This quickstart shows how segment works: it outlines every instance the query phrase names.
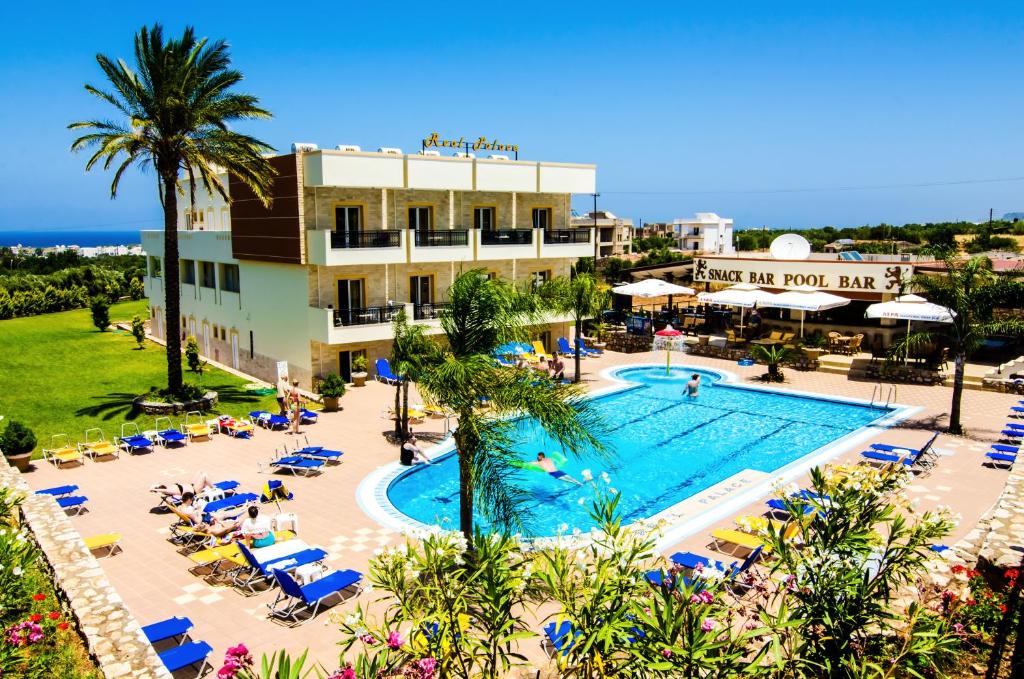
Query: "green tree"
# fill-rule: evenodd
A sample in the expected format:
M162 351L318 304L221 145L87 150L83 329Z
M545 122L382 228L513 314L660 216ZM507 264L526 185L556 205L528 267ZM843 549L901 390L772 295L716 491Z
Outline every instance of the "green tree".
M90 307L93 324L103 333L109 327L110 323L109 309L110 305L109 300L105 295L95 295L90 302Z
M583 321L600 315L610 302L610 292L602 287L594 276L589 274L580 274L570 279L560 277L553 279L541 288L540 293L550 306L559 313L571 315L574 321L575 337L574 357L575 367L574 382L579 382L581 377L581 350L579 345L583 334Z
M132 320L131 330L132 334L137 342L139 350L144 349L145 333L145 326L143 320L137 315L135 315Z
M190 196L194 205L197 172L205 190L230 200L217 172L222 168L246 184L265 205L269 204L273 169L263 154L272 148L253 137L230 130L230 124L240 120L271 117L254 96L230 91L243 78L240 72L231 68L227 44L221 40L208 44L207 38L197 39L192 27L187 27L179 39L165 39L162 25L154 24L152 28L143 27L134 37L134 69L125 61L100 54L95 57L111 89L105 90L86 84L86 90L116 109L117 119L98 119L74 122L68 128L85 132L72 143L72 150L96 149L85 165L88 171L101 161L104 170L116 165L111 186L111 198L115 198L121 177L132 165L154 168L164 215L164 275L168 389L173 392L181 391L182 379L180 332L180 281L177 224L178 178L182 171L188 179Z
M204 364L201 358L199 346L197 340L194 336L190 335L186 338L184 351L185 357L190 370L201 375Z
M142 299L145 295L144 285L141 279L137 278L131 278L129 285L129 295L132 300L137 300Z
M628 274L626 273L633 265L630 261L622 258L612 257L605 260L601 263L601 274L605 281L613 285L621 282L627 278Z
M390 361L393 373L402 377L401 382L395 385L395 436L398 441L404 441L409 435L409 384L417 379L423 367L429 364L436 354L436 345L426 337L424 326L409 324L404 307L399 310L392 323L393 337L391 357Z
M965 365L969 356L978 349L986 337L993 334L1024 334L1024 321L1011 317L996 319L993 313L995 306L1002 300L1012 296L1022 285L1016 280L994 274L989 259L980 256L967 259L959 258L948 250L943 257L946 268L945 275L917 275L912 282L914 287L925 294L931 302L947 307L955 314L952 324L943 324L941 329L913 333L890 349L893 355L905 354L909 348L925 343L945 343L954 360L954 378L948 432L956 434L963 433L960 417L964 382Z
M510 415L525 415L536 419L545 432L570 455L590 451L600 454L605 450L600 439L604 424L577 384L554 384L527 371L502 368L492 358L493 351L504 342L526 340L529 326L541 321L536 294L519 290L502 280L488 278L483 270L472 270L458 275L449 290L449 305L442 310L440 320L448 347L437 361L423 370L418 386L428 401L455 413L459 419L454 438L459 467L460 505L460 529L469 541L473 538L474 506L479 503L481 514L499 529L514 530L523 526L523 496L517 485L516 422ZM483 400L490 404L486 412L480 407Z

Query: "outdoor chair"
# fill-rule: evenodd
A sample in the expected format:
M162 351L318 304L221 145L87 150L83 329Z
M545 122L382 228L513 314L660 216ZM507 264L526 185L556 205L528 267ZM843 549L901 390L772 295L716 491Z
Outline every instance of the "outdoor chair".
M283 428L286 430L290 423L289 418L283 415L277 414L273 414L267 411L251 411L249 415L253 422L267 429L272 430Z
M842 353L843 347L842 343L839 338L841 337L840 333L833 331L828 333L828 344L829 352L835 354Z
M392 372L388 359L384 358L380 358L375 361L375 368L376 372L375 379L388 385L393 386L401 383L401 378Z
M69 515L79 516L82 512L88 511L86 505L89 499L85 496L76 496L67 495L54 498L60 508L64 510Z
M179 645L189 640L189 632L193 627L192 621L187 617L174 617L144 626L142 630L148 642L154 644L168 640L173 640Z
M80 489L79 486L74 484L64 485L35 491L35 495L48 495L56 497L69 495Z
M344 451L327 449L321 446L313 446L307 445L301 449L297 449L293 454L296 455L316 460L320 460L326 463L340 463L340 458L344 455Z
M61 469L63 465L73 463L84 463L84 456L81 450L77 447L72 445L67 434L56 434L51 437L50 447L42 449L43 459Z
M213 650L211 646L204 641L190 641L157 654L168 672L174 673L187 667L195 668L197 664L199 668L196 677L201 677L205 674L209 656Z
M151 452L154 444L152 440L141 434L138 427L135 423L123 423L121 431L121 435L118 440L118 446L128 453L133 454L143 451Z
M290 472L294 475L302 474L304 476L318 474L322 472L322 467L326 464L321 460L316 460L297 455L288 455L272 460L269 465L273 471L281 470Z
M271 616L292 620L296 625L303 621L297 615L303 610L309 611L310 615L306 620L314 618L317 614L322 603L327 599L335 595L340 595L346 590L355 588L353 596L357 596L361 590L362 573L352 570L336 570L326 573L316 580L306 585L300 585L287 571L275 568L272 573L279 586L279 594L273 603L269 605Z
M734 330L728 329L726 332L726 345L741 345L747 342L746 338L743 337L736 334Z
M198 438L205 438L208 440L214 432L212 427L206 422L202 420L202 415L197 411L191 411L186 414L185 420L183 422L182 429L191 443Z
M83 540L87 548L92 552L104 552L103 556L109 557L122 551L120 545L121 535L118 533L109 533L85 537Z
M109 441L101 429L97 428L92 428L85 431L84 436L84 441L79 444L80 451L94 459L98 457L119 457L120 448Z
M597 356L603 353L601 350L587 347L584 342L582 338L578 337L575 340L577 346L579 347L581 355L592 356Z
M861 344L864 338L864 334L858 332L850 341L847 350L851 355L855 355L860 352Z
M251 438L255 431L255 427L251 421L239 418L237 419L227 415L222 415L217 420L217 425L220 432L224 433L233 438Z
M156 436L156 442L166 448L173 444L183 446L188 444L189 436L178 429L172 426L170 418L165 417L156 418L154 425L157 431Z
M240 551L247 564L233 576L233 584L241 589L245 589L254 594L257 593L254 585L264 582L271 582L273 571L290 570L303 566L322 562L328 555L323 549L311 548L302 540L295 539L256 549L251 549L241 542L237 543Z
M550 622L543 629L542 648L551 658L557 654L566 656L574 645L576 639L581 633L575 629L570 621L564 620L557 622Z

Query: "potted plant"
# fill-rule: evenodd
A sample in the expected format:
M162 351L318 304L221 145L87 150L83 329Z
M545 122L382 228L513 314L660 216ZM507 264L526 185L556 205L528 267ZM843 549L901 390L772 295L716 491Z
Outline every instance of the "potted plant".
M353 371L352 374L353 385L356 387L361 387L365 386L367 375L367 360L365 356L361 354L356 356L352 359L351 366Z
M756 345L752 347L751 355L757 360L764 363L768 367L768 372L761 379L768 382L784 382L785 379L780 367L783 362L789 359L791 350L779 345L772 346L762 345Z
M339 408L339 399L343 396L346 391L347 385L344 379L340 375L333 373L329 373L323 378L319 384L318 390L323 400L324 410L328 412L336 412Z
M603 340L603 336L609 326L602 320L598 319L591 324L592 331L594 332L595 338L594 348L605 349L606 344Z
M816 332L803 338L801 345L801 349L806 358L812 361L817 361L821 355L825 353L824 346L827 340L820 332Z
M11 420L0 437L0 449L9 462L13 464L19 471L24 472L28 471L30 464L32 452L36 445L37 440L32 430L20 422Z

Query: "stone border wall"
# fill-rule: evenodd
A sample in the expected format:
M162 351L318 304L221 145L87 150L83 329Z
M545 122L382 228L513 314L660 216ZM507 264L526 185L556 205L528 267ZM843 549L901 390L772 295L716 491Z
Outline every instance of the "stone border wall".
M0 455L0 485L12 488L26 495L21 507L22 519L40 548L44 560L43 567L51 573L58 597L76 620L87 649L102 675L108 679L135 677L170 679L170 675L143 634L141 628L107 578L97 560L87 548L68 517L50 497L34 495L17 471Z
M964 540L971 540L980 565L999 569L1020 568L1024 560L1024 465L1017 465L1009 471L1004 488L996 503L980 520L977 528Z

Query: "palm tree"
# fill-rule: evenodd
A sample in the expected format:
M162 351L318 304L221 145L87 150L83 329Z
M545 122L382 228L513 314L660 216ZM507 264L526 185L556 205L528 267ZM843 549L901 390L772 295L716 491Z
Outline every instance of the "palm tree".
M178 173L186 174L193 206L197 172L207 192L229 198L217 172L228 171L250 187L264 205L269 205L273 170L263 154L273 149L253 137L229 130L229 123L240 120L271 117L254 96L228 91L242 79L242 73L230 68L228 46L223 40L209 44L205 38L197 39L191 26L185 29L180 39L164 39L162 25L154 24L152 28L143 27L134 37L135 67L98 53L96 59L112 89L105 90L86 84L85 89L116 109L117 119L96 119L71 123L68 129L88 131L74 141L71 150L96 149L85 166L88 171L101 161L104 170L116 166L111 186L111 198L116 197L120 179L130 166L150 167L155 171L164 217L164 271L168 389L178 393L182 385L180 321L180 280L177 229Z
M919 275L914 277L913 286L927 295L930 301L951 309L955 314L953 322L936 331L924 331L911 334L891 348L891 355L904 355L908 348L944 339L954 360L954 379L948 431L954 434L963 434L960 418L966 360L981 344L986 337L993 334L1024 334L1024 321L1015 318L995 319L993 313L995 306L1019 290L1021 284L1005 276L996 275L992 270L991 263L984 255L962 260L952 251L943 254L946 270L945 275Z
M409 383L417 380L422 369L431 363L437 353L437 345L426 337L424 325L409 325L405 308L400 308L392 323L393 335L392 351L390 360L393 372L403 379L395 385L395 438L399 441L405 440L409 434L409 417L408 413L409 401Z
M441 311L440 321L448 346L437 362L424 368L417 385L428 401L456 413L459 422L454 437L459 466L460 502L460 529L469 540L473 536L475 502L480 504L482 514L495 526L509 531L521 529L524 496L515 484L519 461L515 449L517 424L514 415L530 416L567 452L575 455L585 451L605 453L600 437L604 424L578 385L559 385L530 371L498 367L491 354L501 343L525 339L528 326L540 320L538 300L532 292L518 290L500 279L489 279L483 270L472 270L459 275L449 290L449 306Z
M598 315L608 306L609 292L600 286L596 277L588 273L581 273L570 279L560 277L552 280L541 288L540 294L557 312L571 315L574 321L575 332L574 355L575 367L574 382L579 382L581 377L581 351L580 344L583 331L583 321Z

